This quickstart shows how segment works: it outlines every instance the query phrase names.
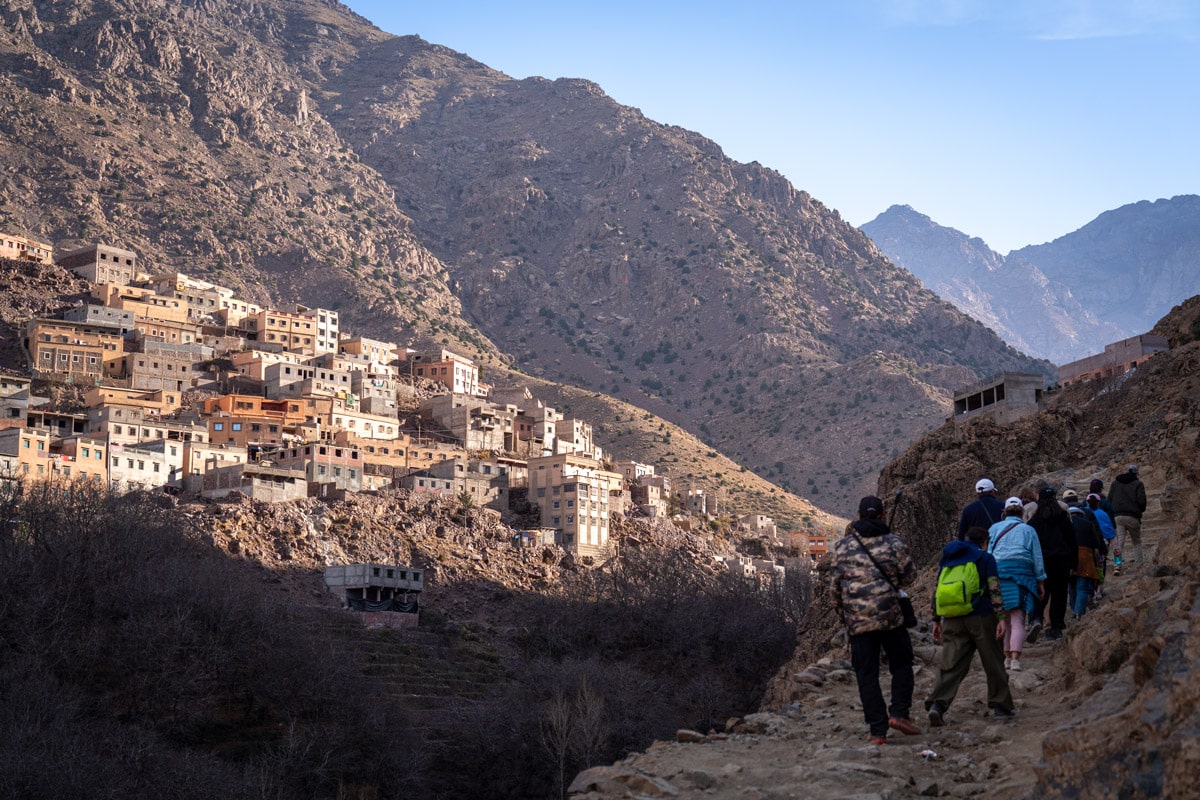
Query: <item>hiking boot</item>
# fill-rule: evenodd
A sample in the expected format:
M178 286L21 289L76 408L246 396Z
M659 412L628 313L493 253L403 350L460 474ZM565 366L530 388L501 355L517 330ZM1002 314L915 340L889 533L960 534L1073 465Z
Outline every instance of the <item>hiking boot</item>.
M891 717L889 720L889 727L907 735L918 735L922 732L909 718L903 718Z
M992 708L989 715L996 720L1012 720L1018 715L1015 709Z
M928 714L929 723L931 727L940 727L944 725L944 716L945 710L940 703L935 702L929 707Z
M874 745L886 745L888 741L886 734L878 736L871 734L867 738L867 743Z
M1043 628L1043 623L1039 620L1033 623L1030 627L1026 637L1026 641L1031 644L1036 643Z

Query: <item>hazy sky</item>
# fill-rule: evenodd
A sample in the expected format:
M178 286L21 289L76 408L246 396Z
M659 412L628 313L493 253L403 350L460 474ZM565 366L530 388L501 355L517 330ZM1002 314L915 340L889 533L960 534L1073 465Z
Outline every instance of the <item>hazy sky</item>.
M580 77L593 80L618 102L636 107L654 120L695 130L717 142L731 158L776 169L857 226L894 204L907 204L947 226L981 238L1000 252L1053 239L1082 227L1101 212L1138 201L1200 192L1200 4L1187 0L863 0L702 2L698 1L517 2L461 0L348 0L351 8L392 34L413 34L457 50L511 76Z

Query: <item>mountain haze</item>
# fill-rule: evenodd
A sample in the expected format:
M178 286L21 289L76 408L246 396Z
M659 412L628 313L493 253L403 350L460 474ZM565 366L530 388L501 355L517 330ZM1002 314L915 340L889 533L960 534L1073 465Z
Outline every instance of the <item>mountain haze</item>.
M734 162L702 135L653 122L585 80L514 80L461 54L415 37L391 37L333 1L0 0L0 100L20 112L0 119L0 153L8 168L0 178L0 227L59 243L99 239L136 250L150 268L174 268L241 289L260 303L296 301L339 309L348 328L405 342L445 343L496 367L504 362L536 376L622 397L688 429L750 469L839 513L874 484L876 473L897 448L942 421L952 389L1002 369L1042 369L889 262L865 235L771 169Z
M1104 213L1089 224L1050 243L1022 248L1001 256L980 239L940 225L908 206L894 206L861 227L891 260L911 271L929 288L993 330L1015 348L1061 364L1101 351L1107 343L1145 332L1174 305L1200 291L1200 196L1190 195L1135 203Z

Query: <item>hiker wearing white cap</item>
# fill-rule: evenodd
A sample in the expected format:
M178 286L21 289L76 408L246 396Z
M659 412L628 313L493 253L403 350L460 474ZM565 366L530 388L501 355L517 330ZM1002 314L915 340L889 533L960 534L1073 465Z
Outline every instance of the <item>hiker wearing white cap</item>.
M986 477L980 479L975 486L977 499L966 506L962 511L956 534L959 541L965 540L966 532L972 527L979 527L987 529L1003 518L1004 514L1003 504L996 495L996 488L992 480Z
M1042 551L1036 531L1022 520L1023 503L1019 497L1010 497L1004 504L1005 518L990 527L988 550L996 560L1004 606L1008 621L1003 647L1006 656L1005 667L1010 671L1019 671L1021 667L1019 660L1026 636L1026 619L1045 594L1046 575Z

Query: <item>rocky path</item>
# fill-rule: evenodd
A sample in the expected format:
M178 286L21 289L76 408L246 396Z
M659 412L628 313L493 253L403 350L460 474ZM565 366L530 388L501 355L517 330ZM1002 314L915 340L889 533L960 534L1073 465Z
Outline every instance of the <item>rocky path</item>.
M1054 643L1043 640L1027 646L1021 659L1023 670L1009 674L1019 716L1002 722L986 716L986 681L977 660L945 718L945 727L930 728L922 704L937 677L939 652L924 623L912 633L917 660L913 715L923 732L911 737L893 731L886 746L868 745L854 677L844 650L791 675L796 701L783 708L732 721L728 733L704 735L680 730L676 741L658 743L611 766L593 768L576 777L570 795L578 800L607 800L611 798L751 798L761 800L792 798L853 798L867 800L918 797L956 797L1021 798L1034 795L1045 734L1071 722L1088 693L1069 673L1066 649L1094 639L1076 635L1092 627L1094 632L1106 626L1106 605L1116 601L1146 567L1138 564L1107 584L1107 597L1078 622L1068 620L1067 637ZM1160 493L1151 489L1144 544L1151 559L1159 537L1170 531L1156 522ZM1052 475L1059 484L1086 488L1090 473ZM885 668L882 678L886 697L889 679Z

